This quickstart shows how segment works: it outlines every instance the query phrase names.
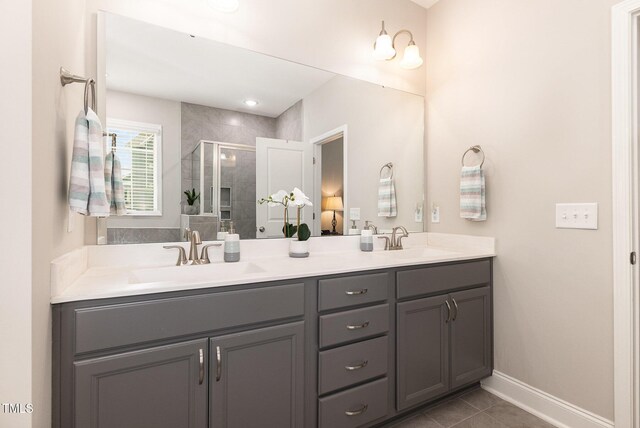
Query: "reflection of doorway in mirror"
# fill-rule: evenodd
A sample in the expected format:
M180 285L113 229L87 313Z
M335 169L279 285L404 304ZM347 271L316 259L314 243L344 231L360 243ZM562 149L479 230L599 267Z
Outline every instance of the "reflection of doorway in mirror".
M314 193L315 199L314 218L314 225L313 229L314 235L345 235L347 230L347 219L345 215L347 211L346 188L346 165L347 129L346 125L310 140L314 147Z

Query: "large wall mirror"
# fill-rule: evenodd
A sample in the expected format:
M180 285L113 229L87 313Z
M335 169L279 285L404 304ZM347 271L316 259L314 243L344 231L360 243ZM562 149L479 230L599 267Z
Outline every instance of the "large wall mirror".
M99 91L105 98L103 121L109 133L116 134L115 151L121 162L127 214L99 221L98 243L116 244L182 241L186 227L200 231L204 240L214 240L221 226L232 224L242 239L282 237L283 208L257 204L257 200L281 190L301 189L314 204L302 210L303 221L309 225L314 236L350 234L352 226L361 231L367 220L383 231L402 224L410 231L423 231L424 179L423 149L424 133L424 97L396 90L115 15L104 12L101 17L105 33L99 40L105 76ZM112 150L110 138L105 149ZM394 190L389 192L389 180Z

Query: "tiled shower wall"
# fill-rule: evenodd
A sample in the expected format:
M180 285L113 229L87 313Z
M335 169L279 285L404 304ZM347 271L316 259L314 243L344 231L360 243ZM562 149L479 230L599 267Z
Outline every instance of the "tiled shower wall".
M187 103L181 103L181 156L182 190L198 187L192 180L199 178L199 172L191 154L201 140L205 140L255 146L257 137L288 139L302 141L302 101L299 101L276 118L262 116ZM232 211L232 219L241 238L255 238L256 197L255 192L255 153L234 151L237 155L237 164L235 168L223 168L222 185L231 185L233 202ZM209 190L206 186L201 195L201 202L210 205ZM205 170L205 179L212 179ZM186 198L183 194L183 204Z

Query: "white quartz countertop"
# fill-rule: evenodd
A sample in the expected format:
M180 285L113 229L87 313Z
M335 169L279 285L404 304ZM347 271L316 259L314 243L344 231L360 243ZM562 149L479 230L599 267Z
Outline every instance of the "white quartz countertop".
M301 259L289 258L287 248L288 240L241 241L241 261L236 263L222 263L222 251L218 249L212 253L212 263L207 265L185 266L175 266L176 252L162 249L162 244L151 244L84 247L52 261L52 304L77 301L170 292L293 279L416 265L468 260L495 256L495 242L493 238L423 233L417 233L404 240L405 250L385 251L376 242L376 250L368 253L359 251L359 237L312 238L310 257Z

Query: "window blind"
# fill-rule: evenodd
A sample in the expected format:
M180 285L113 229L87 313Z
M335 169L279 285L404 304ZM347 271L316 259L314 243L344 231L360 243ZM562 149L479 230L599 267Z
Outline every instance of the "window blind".
M109 120L108 125L108 133L116 133L116 152L121 163L123 184L125 196L125 205L127 209L127 215L159 215L159 200L160 188L158 169L160 127L114 120ZM107 150L111 150L110 143L107 143Z

